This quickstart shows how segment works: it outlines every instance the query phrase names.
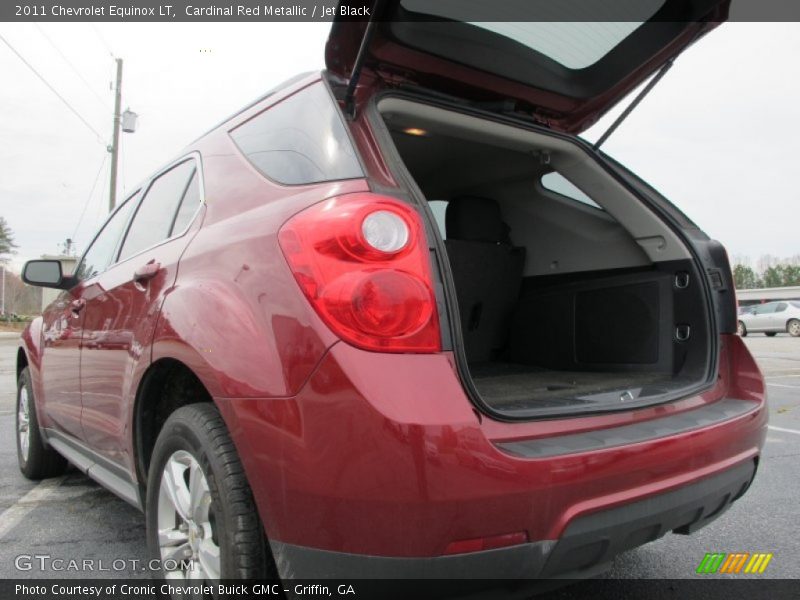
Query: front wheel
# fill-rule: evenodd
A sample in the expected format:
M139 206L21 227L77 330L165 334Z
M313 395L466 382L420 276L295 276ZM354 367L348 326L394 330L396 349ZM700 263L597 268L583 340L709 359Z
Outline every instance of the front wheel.
M746 337L747 335L747 330L743 322L742 321L738 321L737 328L737 333L742 337Z
M791 336L796 337L800 337L800 320L796 319L793 319L788 322L787 327L787 331Z
M220 579L262 579L270 577L266 540L250 489L234 446L218 411L213 404L202 403L184 406L170 415L159 435L154 448L148 476L146 514L148 546L153 557L162 561L163 577L170 579L197 579L214 582Z
M39 426L29 368L25 367L21 372L18 381L16 415L16 434L18 463L20 470L25 477L32 480L38 480L63 474L67 467L67 461L53 449L45 445Z

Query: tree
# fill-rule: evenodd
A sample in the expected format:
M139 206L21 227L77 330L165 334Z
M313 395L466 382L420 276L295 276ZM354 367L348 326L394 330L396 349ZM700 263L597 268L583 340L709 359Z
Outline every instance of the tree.
M14 254L17 247L17 245L14 241L13 237L13 233L11 229L8 225L4 217L0 216L0 260L7 259L9 254Z
M769 267L764 273L763 278L765 287L781 287L785 285L784 281L786 280L786 266L781 264Z
M5 274L5 306L7 314L28 315L38 314L41 312L42 294L42 288L32 286L24 284L19 276L9 270Z
M784 286L800 286L800 265L786 265L784 272Z
M753 269L748 266L740 264L735 264L733 271L734 282L736 289L751 289L761 287L762 283L753 270Z

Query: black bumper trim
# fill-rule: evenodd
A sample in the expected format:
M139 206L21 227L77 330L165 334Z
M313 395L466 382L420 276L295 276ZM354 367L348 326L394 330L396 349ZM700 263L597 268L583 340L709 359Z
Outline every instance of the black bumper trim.
M548 559L541 577L583 578L585 572L594 571L599 565L608 564L616 555L655 540L672 531L683 534L691 533L707 525L722 514L746 491L753 479L756 469L756 460L749 460L718 474L677 489L628 504L579 517L570 522Z
M600 430L525 441L495 443L498 448L510 454L525 458L540 458L599 450L658 439L714 425L731 420L758 409L759 405L755 402L731 398L726 398L694 410L643 422Z

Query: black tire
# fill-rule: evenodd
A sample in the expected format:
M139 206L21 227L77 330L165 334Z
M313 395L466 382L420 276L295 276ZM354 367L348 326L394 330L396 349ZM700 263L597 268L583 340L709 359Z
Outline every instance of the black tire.
M178 451L188 452L200 466L207 483L211 501L208 511L214 532L213 539L219 549L220 579L263 579L275 576L271 556L268 552L266 538L254 501L239 458L229 434L217 408L212 403L199 403L181 407L171 414L163 426L154 447L148 475L146 502L147 542L152 559L161 559L158 537L158 502L163 473L168 460Z
M25 477L32 480L39 480L61 475L66 471L68 464L66 460L53 449L45 445L39 428L35 402L29 369L25 366L20 375L18 381L16 400L15 421L16 443L19 468ZM24 391L27 395L28 421L28 447L27 456L23 455L21 440L20 420L21 416L20 406Z
M787 331L791 336L796 337L800 337L800 320L796 319L792 319L787 322Z
M778 333L776 332L765 332L765 335L768 337L773 337Z
M737 333L742 337L746 337L748 333L746 327L742 321L738 321L737 329Z

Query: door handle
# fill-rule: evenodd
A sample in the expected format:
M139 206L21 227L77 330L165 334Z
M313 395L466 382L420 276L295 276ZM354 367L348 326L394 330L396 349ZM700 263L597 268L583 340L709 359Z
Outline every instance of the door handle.
M77 317L81 311L82 311L86 304L86 300L81 298L74 300L70 303L70 309L74 317Z
M137 283L142 283L156 276L159 271L160 271L161 267L160 263L152 260L147 263L137 268L134 273L133 280Z

